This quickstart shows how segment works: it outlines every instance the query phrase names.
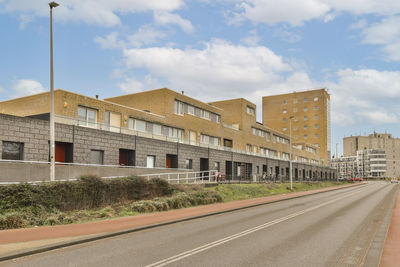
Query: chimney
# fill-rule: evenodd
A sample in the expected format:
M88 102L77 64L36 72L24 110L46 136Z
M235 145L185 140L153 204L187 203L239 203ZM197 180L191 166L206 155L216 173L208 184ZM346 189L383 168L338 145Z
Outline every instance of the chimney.
M182 95L184 95L184 91L183 90L181 91Z
M97 95L95 95L96 99L98 99L99 95L95 94Z

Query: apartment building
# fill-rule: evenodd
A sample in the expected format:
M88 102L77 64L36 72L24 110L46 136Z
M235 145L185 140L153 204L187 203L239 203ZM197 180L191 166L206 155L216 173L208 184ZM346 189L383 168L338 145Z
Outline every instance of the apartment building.
M358 151L371 149L376 150L383 150L385 154L386 162L386 176L390 178L395 178L400 177L400 138L396 138L392 137L392 134L384 133L377 133L375 132L366 136L351 136L343 138L343 152L344 156L353 156L357 155Z
M332 158L331 163L332 168L336 169L338 173L338 178L348 179L359 176L358 175L358 174L357 156L350 156L348 157Z
M321 157L325 165L329 164L330 154L331 150L330 145L331 141L330 118L330 96L325 89L314 90L269 96L264 96L262 100L263 106L263 124L269 127L289 135L290 127L289 121L291 120L292 124L292 131L293 143L309 143L319 148Z
M387 167L386 162L386 157L385 150L381 149L365 149L357 151L357 156L351 156L336 158L332 159L332 167L337 169L339 177L347 179L354 177L359 177L367 179L369 178L376 179L380 179L388 177L386 174Z

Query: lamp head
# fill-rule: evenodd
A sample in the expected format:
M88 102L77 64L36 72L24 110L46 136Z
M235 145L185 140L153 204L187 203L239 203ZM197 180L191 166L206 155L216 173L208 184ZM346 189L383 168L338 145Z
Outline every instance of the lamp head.
M54 2L50 2L49 4L50 8L54 8L58 6L59 6L59 4L53 1Z

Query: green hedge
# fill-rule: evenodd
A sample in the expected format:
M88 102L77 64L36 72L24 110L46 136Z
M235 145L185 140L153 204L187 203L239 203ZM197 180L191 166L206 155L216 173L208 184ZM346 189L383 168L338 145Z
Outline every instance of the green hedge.
M57 209L61 211L66 211L82 209L90 209L121 202L136 200L140 200L171 195L175 189L164 180L157 178L152 179L149 181L143 178L137 177L132 177L113 179L104 179L94 176L80 177L77 181L60 182L44 183L36 185L28 184L21 184L6 186L0 186L0 214L11 211L29 208L30 211L40 210L43 208L46 210Z

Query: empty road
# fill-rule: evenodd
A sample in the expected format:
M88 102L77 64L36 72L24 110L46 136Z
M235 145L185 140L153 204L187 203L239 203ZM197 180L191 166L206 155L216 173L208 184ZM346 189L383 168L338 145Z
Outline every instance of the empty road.
M384 225L388 222L392 206L397 195L398 185L377 182L274 203L155 228L55 250L0 263L0 266L192 266L333 266L377 266L384 240Z

